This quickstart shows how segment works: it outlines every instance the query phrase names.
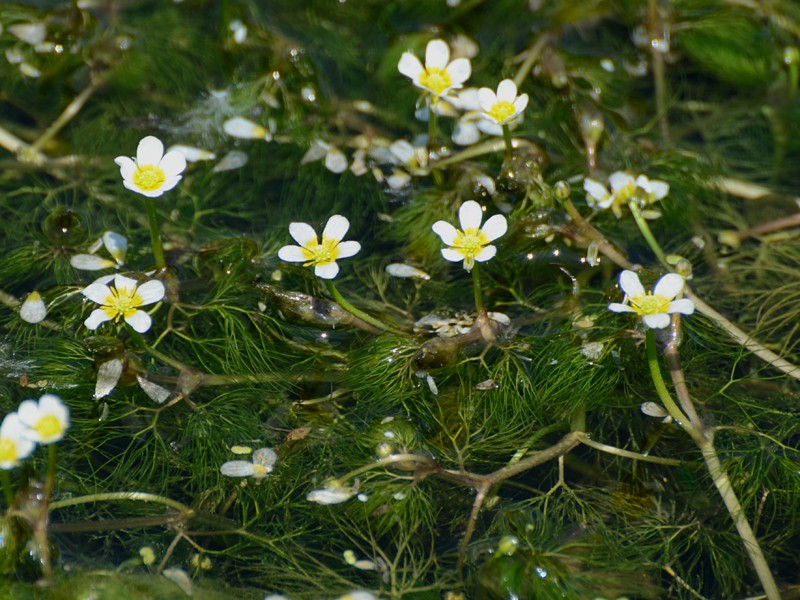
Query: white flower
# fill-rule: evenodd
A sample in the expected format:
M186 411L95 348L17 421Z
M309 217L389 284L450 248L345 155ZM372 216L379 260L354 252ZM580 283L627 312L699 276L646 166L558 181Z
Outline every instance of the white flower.
M341 596L335 600L377 600L376 596L370 592L362 590L355 590Z
M8 27L8 31L22 41L30 45L34 46L43 42L48 34L45 22L36 22L34 23L25 23L12 25Z
M323 231L320 242L315 231L310 225L303 223L291 223L289 227L290 235L300 246L288 245L281 248L278 254L281 259L287 262L302 262L306 266L314 266L315 275L324 279L334 279L339 272L338 259L351 257L358 253L361 247L357 241L341 241L349 228L349 221L341 215L333 215L327 222Z
M247 477L251 476L256 479L262 479L271 473L277 460L277 455L271 448L259 448L253 452L251 461L236 460L225 462L220 468L220 472L224 475L232 477Z
M24 428L20 421L18 413L12 412L5 416L0 427L0 469L8 470L17 466L21 460L30 455L35 446L35 442L22 435Z
M504 79L498 86L496 95L490 88L481 88L478 93L482 114L487 118L500 125L509 124L519 117L528 105L528 94L517 95L517 87L511 79Z
M271 132L266 128L248 119L241 117L235 117L224 122L223 127L224 132L233 137L244 139L259 139L267 141L271 141L272 137Z
M632 312L640 315L647 328L666 328L670 323L670 314L679 313L687 315L692 314L695 308L692 300L685 298L674 300L682 291L684 284L683 276L675 273L671 273L664 276L656 283L653 292L645 292L637 274L629 270L623 270L619 277L620 286L625 293L624 303L612 303L607 307L614 312Z
M175 151L164 154L164 147L161 141L153 136L147 136L138 143L136 158L122 156L116 157L115 162L120 168L124 186L128 189L148 197L158 197L175 187L182 178L181 174L186 167L186 159L182 153Z
M410 78L416 86L421 88L438 97L444 96L451 90L461 88L471 73L471 65L468 58L459 58L449 63L450 51L446 42L440 39L429 41L426 48L425 67L421 62L412 52L404 52L398 64L398 69L400 73Z
M610 208L617 218L621 217L621 209L632 200L636 201L640 206L644 207L666 197L669 191L669 186L666 182L658 180L650 180L642 174L635 178L627 172L617 171L608 178L611 186L611 193L602 183L590 178L584 179L584 189L587 193L587 203L594 208L606 209Z
M32 291L27 297L20 307L19 315L22 320L33 324L38 323L45 319L47 315L47 308L40 294L36 291Z
M121 235L111 231L107 231L103 235L90 249L90 254L78 254L71 257L70 264L75 268L81 270L95 271L123 265L126 257L128 246L127 239ZM102 244L115 260L113 261L109 260L94 254Z
M93 311L84 323L87 328L94 330L102 323L108 321L118 322L121 318L136 331L140 333L146 332L151 326L151 318L145 311L139 310L140 307L155 303L163 299L165 292L164 284L157 280L150 280L139 285L137 281L128 277L118 274L114 278L114 284L113 288L104 283L96 282L92 283L81 292L85 297L102 306Z
M464 270L471 271L475 261L484 262L494 257L496 253L496 247L489 243L505 234L507 230L507 221L503 215L495 215L489 218L481 228L483 210L477 202L470 200L462 204L459 210L459 221L462 229L457 229L448 222L441 220L434 223L432 229L448 247L441 250L443 257L447 260L453 262L463 261Z
M38 401L32 400L26 400L21 403L18 409L19 420L23 427L21 435L32 441L45 445L62 439L69 424L69 410L59 397L51 394L45 394Z

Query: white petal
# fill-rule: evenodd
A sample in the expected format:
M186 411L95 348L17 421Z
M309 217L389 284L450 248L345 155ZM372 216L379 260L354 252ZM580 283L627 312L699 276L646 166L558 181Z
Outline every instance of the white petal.
M608 309L614 312L636 312L629 305L620 303L611 303L608 305Z
M676 313L680 313L685 315L689 315L693 313L695 309L695 306L692 300L687 298L682 298L671 302L667 312L671 314Z
M220 472L224 475L234 477L245 477L253 475L255 471L254 464L248 461L234 460L236 461L229 461L220 466Z
M460 252L454 249L448 248L444 248L440 250L442 255L447 261L454 262L460 262L464 260L465 256Z
M347 169L348 165L347 159L344 153L337 148L333 147L328 152L325 157L324 166L330 171L334 173L339 174L343 172Z
M521 94L513 103L513 105L517 114L523 113L529 103L529 98L528 94Z
M240 168L247 164L249 160L248 154L238 150L233 150L225 155L213 168L211 172L218 173L228 171Z
M325 505L338 504L349 500L354 494L352 488L340 487L336 487L332 488L326 488L314 490L308 493L306 499L309 501Z
M29 427L33 426L40 417L40 412L38 404L35 400L24 400L18 407L17 412L20 422L24 425Z
M277 455L271 448L259 448L253 452L252 459L252 463L266 467L270 472L277 460Z
M125 259L128 247L127 239L121 235L111 231L106 231L102 237L103 243L106 249L112 256L118 264L123 264Z
M157 138L153 136L147 136L139 142L137 149L136 161L139 166L146 165L158 165L163 157L164 151L163 143Z
M517 94L517 88L512 79L506 79L501 81L497 89L497 96L498 100L513 104Z
M159 194L160 195L172 189L179 183L183 176L176 176L171 178L167 178L158 190Z
M404 52L398 64L398 69L400 73L412 79L415 83L419 81L420 76L425 69L419 59L412 52Z
M310 244L315 244L317 241L317 235L313 228L308 223L294 222L289 225L289 232L292 238L301 246L306 246Z
M44 394L39 400L39 410L45 414L54 415L60 423L67 424L69 415L69 411L66 405L59 396L52 394Z
M642 317L643 321L647 327L654 329L661 329L666 327L670 325L671 320L669 316L664 313L659 314L651 315L643 315Z
M101 364L98 370L94 395L94 399L98 400L105 397L113 391L117 384L121 376L123 369L123 361L120 359L112 359Z
M174 151L168 153L161 159L160 166L164 172L166 179L170 179L175 178L181 174L186 168L186 159L183 153Z
M507 219L502 215L498 214L493 216L488 219L481 229L485 236L491 241L495 240L504 235L507 231Z
M46 305L38 292L32 291L20 307L19 315L22 320L33 324L38 323L45 319L47 315Z
M430 275L420 269L404 263L391 263L385 267L386 273L393 277L402 278L416 278L426 280L430 280Z
M583 189L588 193L590 197L597 201L602 201L608 199L609 195L610 195L607 189L599 182L590 178L584 178Z
M432 67L440 69L444 69L448 65L450 53L449 48L446 42L440 39L436 39L431 41L427 44L425 56L425 68L428 69Z
M451 136L454 143L463 146L468 146L477 142L480 138L480 132L477 126L471 122L467 122L462 120L457 123Z
M307 164L321 159L326 156L329 146L319 140L315 140L306 152L301 159L301 164Z
M95 330L104 322L111 320L111 317L106 314L106 312L98 308L93 311L90 315L84 322L85 327L91 330Z
M46 39L47 33L46 23L42 22L34 23L21 23L8 26L8 31L22 41L30 45L34 46L41 43Z
M129 157L125 156L120 156L115 159L115 163L120 167L121 176L126 180L131 179L133 175L136 170L136 165L133 159Z
M137 375L137 381L142 389L149 398L160 404L166 401L170 397L171 392L163 387L150 381L139 375Z
M669 192L669 184L665 182L658 180L651 180L650 183L651 191L657 200L663 199Z
M460 87L471 76L471 64L468 58L459 58L450 63L445 70L449 75L453 84L453 87Z
M643 295L645 292L637 274L634 272L629 270L625 270L620 273L619 282L620 286L625 294L630 297L635 297Z
M629 173L619 171L612 174L609 178L609 182L611 186L612 190L617 191L622 189L629 185L636 184L634 179Z
M235 117L224 122L223 127L224 132L233 137L244 139L264 139L268 132L265 128L250 120L242 117Z
M449 246L453 244L458 236L458 232L455 227L446 221L441 220L433 223L432 229L442 240L445 244Z
M404 171L399 169L395 169L390 176L385 179L387 183L391 189L400 189L407 186L410 182L412 178L409 174Z
M670 299L674 298L682 291L684 284L684 280L682 276L676 273L669 273L660 279L655 286L653 293Z
M137 281L133 279L121 274L117 274L114 278L114 287L118 290L131 290L135 289L138 285Z
M338 244L337 249L338 247L339 253L338 258L345 258L352 257L360 251L361 247L360 243L356 241L346 241Z
M332 279L336 277L339 271L338 263L334 262L323 265L316 265L314 271L315 275L323 279Z
M322 238L330 240L342 240L346 234L349 228L349 223L348 219L340 215L334 215L329 218L323 231Z
M498 103L498 99L494 91L489 88L484 88L486 87L478 89L478 95L479 103L480 107L483 111L488 112Z
M144 333L150 329L152 321L149 315L144 310L138 310L124 318L126 323L139 333Z
M283 247L278 251L278 255L281 260L288 262L306 262L307 258L300 246L288 245Z
M191 162L196 162L213 160L217 157L215 153L201 148L180 144L176 144L169 147L167 154L171 152L180 152L184 156L186 161Z
M160 188L155 190L148 191L141 188L137 185L130 179L124 179L123 182L124 187L134 192L138 193L147 197L157 197L162 196L163 192Z
M469 200L464 202L459 209L459 221L462 231L466 231L469 229L479 229L483 218L483 211L480 204L473 200Z
M137 293L142 300L142 305L147 305L155 303L163 299L165 295L165 286L160 280L151 280L144 283L137 288Z
M495 256L497 250L495 246L491 245L487 245L474 257L475 261L481 262L485 262L489 260Z
M401 139L394 142L389 146L389 150L393 156L400 160L400 164L405 165L411 162L416 157L416 150L414 146L406 140Z
M81 293L90 300L98 304L105 304L106 300L111 294L110 288L102 283L94 282L82 290Z

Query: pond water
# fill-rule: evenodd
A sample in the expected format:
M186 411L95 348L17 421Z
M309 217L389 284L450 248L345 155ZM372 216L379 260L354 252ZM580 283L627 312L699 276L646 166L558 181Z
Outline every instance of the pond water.
M800 504L798 305L800 7L792 0L596 0L337 0L51 0L0 4L0 416L0 473L4 492L0 525L0 598L282 598L299 599L800 598Z

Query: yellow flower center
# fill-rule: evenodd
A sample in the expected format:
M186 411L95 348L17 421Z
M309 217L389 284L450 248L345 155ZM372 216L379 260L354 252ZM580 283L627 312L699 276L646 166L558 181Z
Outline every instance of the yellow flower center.
M666 297L648 292L647 294L630 298L630 305L638 315L649 315L664 314L668 311L671 300Z
M338 244L339 240L333 239L329 239L323 236L322 243L317 243L315 239L314 242L302 247L303 255L307 261L303 266L319 265L323 266L335 262L339 254Z
M471 270L474 264L475 258L490 241L482 231L476 228L470 228L463 232L459 230L451 248L464 255L464 269Z
M253 467L253 476L263 476L269 473L268 467L254 462Z
M57 417L53 415L46 415L40 418L33 428L37 431L42 439L47 439L58 435L62 430L61 424Z
M142 299L134 288L130 290L123 288L119 289L115 288L110 288L111 293L105 300L104 305L100 308L112 319L118 320L121 317L126 318L131 316L136 313L138 309L143 303Z
M516 113L515 107L512 103L504 101L498 101L488 112L487 114L500 124L502 124L513 118Z
M425 69L420 76L420 85L426 88L435 94L440 95L452 86L452 81L450 76L445 70L434 67L430 67Z
M0 438L0 462L7 463L16 463L18 456L17 444L13 440L6 438Z
M132 177L134 184L141 189L147 191L155 191L161 188L164 184L166 177L164 171L157 165L137 165L137 168Z

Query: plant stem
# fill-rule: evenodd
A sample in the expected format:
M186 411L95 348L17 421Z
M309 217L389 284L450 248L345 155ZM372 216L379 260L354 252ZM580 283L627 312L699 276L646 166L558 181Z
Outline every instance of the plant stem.
M45 504L49 503L55 486L55 480L57 461L57 443L51 443L48 447L48 464L45 482Z
M647 243L658 259L665 267L670 268L666 260L665 254L656 240L647 222L643 216L635 200L631 200L628 204L630 210L642 235Z
M505 156L507 164L507 168L510 169L512 168L512 163L513 157L512 153L513 149L512 141L509 124L503 124L502 127L503 136L505 147Z
M646 332L646 351L649 368L653 383L659 398L669 414L677 424L687 430L695 441L697 441L696 436L705 439L702 433L695 428L674 401L671 396L662 377L658 360L654 329L648 328Z
M479 268L477 264L474 264L471 271L472 275L474 299L477 312L479 316L484 310L484 306L482 300L482 293L480 279Z
M378 329L382 331L397 331L395 328L379 320L354 306L342 296L331 279L325 279L324 281L327 289L333 299L343 308L350 313Z
M429 155L434 150L437 137L437 129L436 116L434 112L434 108L436 101L432 96L428 95L427 97L428 113L428 145Z
M145 199L150 231L152 249L155 265L158 270L162 270L166 268L166 262L160 232L158 217L156 207L156 199L147 196Z
M187 506L171 499L154 494L143 492L111 492L107 493L100 493L60 500L50 504L50 510L83 504L100 502L105 501L132 501L151 502L161 504L167 506L176 510L188 517L194 515L194 510Z
M667 41L663 39L663 33L659 32L659 17L657 6L657 0L648 0L648 11L647 26L651 44L650 43L655 93L656 106L662 138L666 145L670 143L670 135L667 104L667 84L665 72L665 62L664 55L660 46ZM660 44L654 44L657 39Z
M656 391L670 415L692 438L702 453L709 473L732 519L764 589L766 596L769 600L780 600L780 593L756 537L745 516L740 503L719 458L713 443L713 436L706 435L702 428L702 423L689 421L671 398L660 372L653 329L648 329L646 335L646 346L648 362Z

